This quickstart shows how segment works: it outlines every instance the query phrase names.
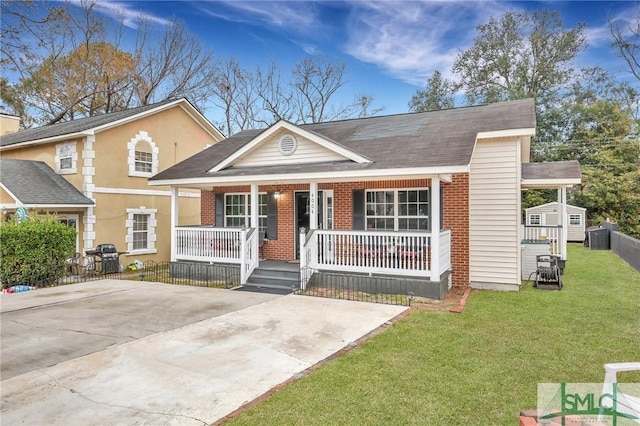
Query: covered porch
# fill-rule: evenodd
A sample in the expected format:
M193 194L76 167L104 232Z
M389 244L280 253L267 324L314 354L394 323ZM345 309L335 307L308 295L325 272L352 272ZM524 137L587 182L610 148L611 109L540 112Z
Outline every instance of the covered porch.
M240 269L240 284L245 285L263 259L299 262L300 276L299 287L303 290L314 273L336 273L403 277L424 281L451 284L452 231L442 226L446 200L445 189L452 181L452 175L435 174L427 176L396 176L356 181L352 179L320 179L308 182L292 181L235 182L231 185L195 185L210 191L210 195L202 197L203 224L178 226L177 187L172 187L171 242L171 261L234 264Z
M567 261L568 226L569 220L567 210L567 189L581 182L580 164L576 161L564 161L566 162L542 163L529 163L523 164L521 186L523 190L546 189L557 190L558 212L557 225L541 225L529 224L525 221L521 228L522 244L548 243L549 254L557 256L563 261Z

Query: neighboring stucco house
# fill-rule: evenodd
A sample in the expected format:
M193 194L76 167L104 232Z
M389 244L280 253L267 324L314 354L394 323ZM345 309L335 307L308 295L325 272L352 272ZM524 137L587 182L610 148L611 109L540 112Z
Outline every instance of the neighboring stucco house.
M171 186L173 199L181 188L202 189L202 223L212 227L181 227L172 215L172 261L197 261L241 264L242 284L248 281L262 258L285 261L299 259L302 269L313 272L309 280L328 272L414 277L428 297L442 297L450 285L517 290L521 282L521 189L526 188L557 188L561 204L566 202L566 187L581 182L578 162L529 164L530 143L536 127L535 105L531 99L480 106L301 125L280 121L265 129L241 132L150 178L150 185Z
M564 221L559 216L562 212L557 201L548 203L532 207L525 209L525 215L526 225L530 227L546 227L551 228L559 226L561 221L567 224L568 231L567 236L567 241L574 242L583 242L585 237L586 209L584 208L567 204Z
M10 215L18 206L32 211L53 213L78 231L77 251L82 253L102 243L114 243L118 250L129 252L121 260L122 264L134 260L167 260L170 255L170 214L171 200L169 187L148 188L147 179L160 171L188 158L223 139L221 133L192 105L185 99L166 101L133 109L15 132L0 137L0 202L2 211ZM179 222L185 224L200 223L200 191L187 189L179 194L180 214Z

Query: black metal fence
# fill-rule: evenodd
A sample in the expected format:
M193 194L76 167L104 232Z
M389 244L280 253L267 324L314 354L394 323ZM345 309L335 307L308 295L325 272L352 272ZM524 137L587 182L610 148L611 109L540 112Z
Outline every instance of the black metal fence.
M183 263L162 261L164 262L145 261L140 268L131 269L127 268L121 271L106 273L89 266L66 266L63 271L55 271L45 276L35 274L10 278L2 282L2 290L6 292L19 292L39 288L51 287L107 279L118 279L165 283L179 285L224 288L229 288L239 285L240 279L240 269L231 265Z
M310 268L303 268L300 273L301 283L307 282L304 290L298 289L296 294L339 299L405 306L410 306L414 295L407 290L408 286L405 280L399 277L371 276L355 274L335 273L324 272L315 274Z

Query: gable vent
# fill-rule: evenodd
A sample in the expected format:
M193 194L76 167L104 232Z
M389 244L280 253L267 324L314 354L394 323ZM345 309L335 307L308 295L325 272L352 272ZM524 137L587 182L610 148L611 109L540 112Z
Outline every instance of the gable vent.
M279 144L279 149L281 153L286 156L292 155L296 151L297 145L297 141L295 137L291 134L286 134L281 137Z

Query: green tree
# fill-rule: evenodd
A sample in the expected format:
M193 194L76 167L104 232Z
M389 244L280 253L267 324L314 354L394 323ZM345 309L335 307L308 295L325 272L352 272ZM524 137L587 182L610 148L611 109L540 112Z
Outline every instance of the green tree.
M531 12L508 12L498 20L491 18L487 23L477 27L477 34L473 46L459 54L454 62L452 70L460 78L460 85L470 104L488 103L533 97L538 105L546 105L556 99L558 91L571 81L574 74L573 61L586 46L586 40L583 23L566 31L557 11L542 10Z
M419 90L414 94L409 102L409 110L413 112L417 112L437 110L452 108L455 106L454 94L457 88L453 82L442 77L441 72L436 70L428 79L424 90Z

